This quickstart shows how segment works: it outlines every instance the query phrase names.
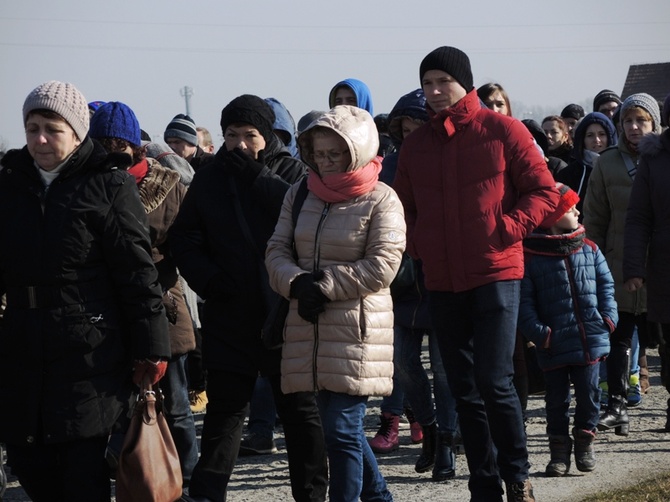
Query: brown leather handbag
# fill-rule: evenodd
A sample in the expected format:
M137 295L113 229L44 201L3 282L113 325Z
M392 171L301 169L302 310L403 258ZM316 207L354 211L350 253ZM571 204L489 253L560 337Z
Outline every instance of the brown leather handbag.
M153 388L146 380L141 388L119 458L119 463L116 478L116 501L121 502L175 502L181 498L183 481L178 454L162 409L162 395L158 387Z

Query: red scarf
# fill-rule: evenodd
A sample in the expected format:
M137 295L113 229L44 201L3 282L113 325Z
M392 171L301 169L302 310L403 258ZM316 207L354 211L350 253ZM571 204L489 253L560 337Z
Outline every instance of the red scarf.
M375 188L382 167L379 156L363 167L354 171L332 174L322 179L318 173L310 168L308 174L308 189L322 200L328 203L333 203L342 202L370 192Z
M137 184L139 185L146 175L148 171L148 162L145 158L143 160L132 166L127 170L130 174L134 176Z

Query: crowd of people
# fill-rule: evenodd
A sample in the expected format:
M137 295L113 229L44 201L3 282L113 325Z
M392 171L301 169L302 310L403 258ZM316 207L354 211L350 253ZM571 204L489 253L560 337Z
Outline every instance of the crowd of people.
M412 441L423 444L414 468L439 483L455 477L457 452L465 451L472 502L534 502L525 428L528 393L541 386L546 402L548 477L566 476L573 462L582 473L596 470L595 440L599 430L629 435L628 407L639 405L649 385L645 349L660 346L664 384L670 393L669 360L665 348L670 341L670 129L670 95L662 107L650 94L636 93L622 99L607 88L596 95L590 114L574 103L538 122L514 119L509 95L498 82L475 88L468 55L448 45L429 52L418 65L420 87L401 96L391 113L374 116L371 91L363 81L347 78L331 87L326 111L312 111L296 122L280 101L244 93L221 110L222 147L215 152L210 132L185 114L177 114L164 129L164 143L150 140L131 107L119 101L90 101L71 83L48 81L31 90L22 107L27 146L5 153L0 163L0 289L4 307L0 330L0 399L22 412L0 414L0 442L6 445L8 466L34 501L108 501L135 395L142 382L161 387L167 421L178 450L186 502L224 501L238 455L275 453L273 430L278 416L285 434L291 492L295 501L393 501L393 485L383 477L375 457L398 449L401 416L409 418ZM279 349L263 337L266 320L281 297L289 302ZM368 439L363 424L369 397L383 396L379 431ZM196 438L194 413L205 413L200 445ZM420 360L425 336L428 340L430 374ZM5 479L0 448L0 497ZM670 432L670 398L665 429Z

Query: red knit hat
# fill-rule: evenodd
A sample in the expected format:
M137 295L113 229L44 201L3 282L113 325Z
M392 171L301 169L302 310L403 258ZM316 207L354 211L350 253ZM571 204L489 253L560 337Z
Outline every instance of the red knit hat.
M555 224L574 206L578 203L580 199L578 194L571 189L570 187L559 182L557 182L556 187L560 195L559 201L554 211L547 216L540 226L543 228L550 228Z

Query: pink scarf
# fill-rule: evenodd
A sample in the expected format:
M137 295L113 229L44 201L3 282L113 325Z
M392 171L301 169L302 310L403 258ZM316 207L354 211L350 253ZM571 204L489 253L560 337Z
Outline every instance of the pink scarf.
M318 173L310 168L308 175L308 189L322 200L328 203L342 202L370 192L375 188L382 167L379 156L363 167L354 171L343 173L337 173L321 178Z

